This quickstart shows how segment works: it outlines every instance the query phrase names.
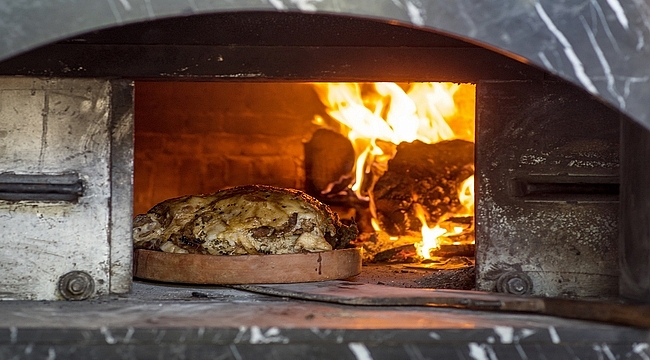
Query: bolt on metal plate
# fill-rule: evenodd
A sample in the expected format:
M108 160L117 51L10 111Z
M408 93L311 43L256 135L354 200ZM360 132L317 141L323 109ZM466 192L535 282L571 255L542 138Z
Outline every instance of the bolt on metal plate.
M95 292L95 284L93 278L88 273L81 271L71 271L61 277L58 283L58 288L61 296L67 300L86 300Z
M497 291L503 293L513 294L518 295L524 295L531 294L533 289L532 281L528 275L522 272L516 271L508 271L500 276L497 280Z

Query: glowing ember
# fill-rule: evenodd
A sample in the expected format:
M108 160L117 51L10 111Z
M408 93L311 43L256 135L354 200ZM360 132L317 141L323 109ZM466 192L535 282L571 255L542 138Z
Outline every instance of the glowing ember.
M372 218L371 220L371 224L374 230L378 232L379 231L381 231L381 228L376 218Z
M465 211L462 215L474 215L474 176L472 175L463 182L460 187L459 196L459 200Z

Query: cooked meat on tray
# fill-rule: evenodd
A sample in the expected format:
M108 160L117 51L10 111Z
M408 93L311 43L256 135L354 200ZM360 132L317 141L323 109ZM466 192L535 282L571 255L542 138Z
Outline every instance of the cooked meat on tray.
M304 251L315 252L344 248L358 235L356 225L347 226L341 223L337 215L326 205L301 191L260 185L248 185L222 190L213 194L197 196L187 196L164 201L156 205L148 213L135 216L133 234L135 248L164 251L164 252L221 255L274 254L299 253Z

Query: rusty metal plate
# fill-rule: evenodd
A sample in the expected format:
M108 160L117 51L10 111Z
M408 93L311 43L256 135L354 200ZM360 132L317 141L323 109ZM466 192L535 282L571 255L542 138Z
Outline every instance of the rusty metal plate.
M115 80L0 77L0 168L3 198L0 202L0 230L5 240L0 248L0 300L56 300L66 297L60 291L59 282L66 274L83 272L89 275L94 297L111 293L125 293L130 290L132 245L131 236L133 123L132 88L130 81Z
M477 290L484 290L557 297L616 297L618 288L617 242L618 234L619 133L620 115L566 83L549 81L537 82L482 82L477 85L477 140L476 145L477 189L476 198Z

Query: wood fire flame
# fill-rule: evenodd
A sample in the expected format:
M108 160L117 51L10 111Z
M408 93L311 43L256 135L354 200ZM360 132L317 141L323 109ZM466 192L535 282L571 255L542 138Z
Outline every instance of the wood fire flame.
M314 87L329 116L341 125L341 133L348 137L354 148L356 157L353 182L351 188L359 198L366 199L372 194L364 186L372 188L372 184L368 185L363 179L374 169L386 169L388 160L395 155L385 146L379 146L381 142L396 144L418 140L431 145L444 140L461 139L474 142L474 110L475 86L471 84L462 84L433 82L402 84L383 82L376 83L313 83ZM415 245L421 258L430 258L429 252L438 246L438 239L451 233L437 224L432 227L427 226L426 213L423 207L418 205L416 215L423 225L422 230L423 241ZM473 176L464 181L459 188L459 198L461 205L457 213L445 215L444 219L457 215L466 215L473 216ZM380 224L374 218L372 223L375 230L380 230ZM317 117L314 122L322 124L324 119Z

